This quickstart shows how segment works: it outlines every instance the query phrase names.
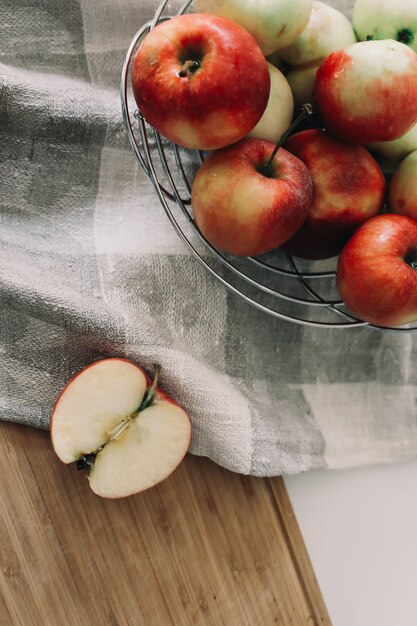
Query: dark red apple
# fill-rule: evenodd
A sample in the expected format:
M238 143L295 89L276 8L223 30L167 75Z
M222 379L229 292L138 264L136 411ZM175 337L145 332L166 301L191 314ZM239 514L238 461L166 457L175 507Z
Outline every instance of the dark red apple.
M200 230L210 243L223 251L240 256L253 256L262 254L277 248L294 235L306 218L312 198L312 181L307 169L301 161L281 147L270 165L265 167L275 147L273 143L265 140L246 138L236 144L213 153L201 166L194 180L192 188L192 205L196 221Z
M267 62L254 38L240 25L226 18L205 14L187 14L174 17L159 25L147 34L133 60L132 67L132 88L138 106L146 121L167 138L182 146L204 150L216 149L238 141L253 129L261 118L268 102L270 86L270 79Z
M307 259L323 259L337 255L354 231L366 220L380 213L383 206L385 191L385 179L378 164L364 147L339 141L326 131L315 129L298 132L289 138L285 144L286 149L303 161L310 173L313 183L313 198L307 218L300 230L283 247L288 253Z
M417 222L402 215L384 214L371 219L361 226L347 243L339 258L337 273L337 285L342 298L350 311L359 318L377 326L399 326L417 320Z

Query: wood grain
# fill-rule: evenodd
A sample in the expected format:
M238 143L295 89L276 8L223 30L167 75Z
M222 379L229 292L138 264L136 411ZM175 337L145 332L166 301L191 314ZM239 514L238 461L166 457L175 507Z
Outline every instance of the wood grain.
M1 624L29 626L45 625L178 626L299 626L330 623L282 481L240 476L220 468L206 459L189 456L168 480L148 492L122 500L103 500L92 494L85 477L72 467L61 464L52 451L47 433L12 424L0 423L0 470L1 474L0 553Z

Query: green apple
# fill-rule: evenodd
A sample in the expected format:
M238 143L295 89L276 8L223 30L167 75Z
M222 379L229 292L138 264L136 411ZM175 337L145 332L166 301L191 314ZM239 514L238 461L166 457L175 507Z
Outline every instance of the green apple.
M408 45L417 53L417 4L416 0L366 0L356 0L353 11L353 25L359 39L364 41L368 38L381 39L392 39Z
M369 148L378 154L386 158L398 161L401 160L411 153L417 150L417 123L407 133L395 140L384 142L371 142L368 146Z
M390 212L404 215L417 221L417 151L414 151L405 158L394 173L389 186L388 203L388 207Z
M194 0L194 6L198 12L218 15L236 21L254 36L266 56L279 49L289 46L302 32L308 24L312 8L312 0Z
M288 63L293 66L300 66L314 62L317 67L327 55L341 48L352 44L356 42L356 37L351 24L347 18L339 11L323 2L313 1L312 11L308 25L298 38L287 48L280 50L280 56Z
M294 109L294 104L291 89L286 79L281 71L268 62L268 67L270 74L270 93L268 103L265 111L261 119L255 127L249 134L250 136L268 140L274 143L278 142L282 135L289 127L292 120Z
M292 67L287 74L287 79L293 93L294 103L297 110L305 103L312 101L315 84L316 70L326 56L335 51L356 42L356 38L351 23L341 12L322 2L313 1L312 11L308 25L298 38L294 41L292 45L277 52L285 62L289 63Z

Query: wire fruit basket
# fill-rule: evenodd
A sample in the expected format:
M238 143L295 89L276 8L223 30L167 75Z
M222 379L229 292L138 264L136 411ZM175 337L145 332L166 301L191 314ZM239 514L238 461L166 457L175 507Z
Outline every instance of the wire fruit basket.
M368 327L379 331L396 333L417 331L417 326L385 327L375 326L361 320L349 313L339 295L336 286L336 259L310 262L295 258L279 250L260 257L234 257L223 253L212 246L200 232L194 221L191 204L191 187L194 174L205 158L205 154L200 151L185 149L163 138L154 128L147 124L137 107L130 88L129 72L132 59L143 38L158 24L170 19L174 15L181 15L189 10L192 0L188 0L176 11L171 10L169 15L163 14L171 4L167 0L163 0L152 19L142 26L132 39L127 51L122 70L120 90L123 121L131 147L143 170L153 185L172 227L193 256L207 271L227 289L253 307L276 318L311 327L345 329L349 328Z

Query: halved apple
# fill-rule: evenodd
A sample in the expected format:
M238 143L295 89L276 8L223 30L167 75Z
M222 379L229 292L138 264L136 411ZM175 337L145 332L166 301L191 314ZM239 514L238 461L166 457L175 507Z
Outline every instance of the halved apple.
M70 380L59 396L52 413L50 426L53 449L64 463L76 462L79 469L88 469L90 486L97 495L110 498L124 497L146 490L168 477L180 463L188 450L191 434L191 423L185 411L157 385L158 369L153 383L142 368L125 359L109 358L94 363L82 370Z

